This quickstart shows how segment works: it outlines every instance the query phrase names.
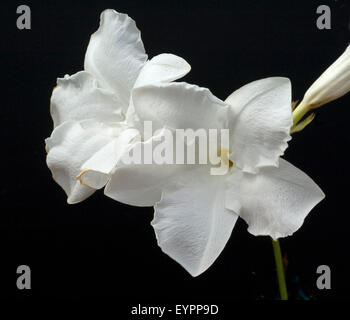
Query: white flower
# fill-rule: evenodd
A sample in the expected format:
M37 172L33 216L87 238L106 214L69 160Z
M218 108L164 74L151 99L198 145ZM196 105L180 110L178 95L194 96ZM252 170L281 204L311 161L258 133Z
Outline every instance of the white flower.
M213 96L209 90L184 83L155 84L136 89L133 93L134 107L140 119L152 121L154 126L176 128L230 129L230 145L229 158L233 165L226 175L210 175L208 165L185 165L181 166L161 165L130 165L117 168L108 186L108 194L115 199L133 205L150 205L155 203L155 216L152 223L160 246L164 252L183 266L191 275L196 276L205 271L217 258L227 242L238 217L242 217L248 224L250 232L255 235L268 235L275 239L290 235L300 227L308 213L325 196L319 187L304 173L280 157L287 147L287 142L290 138L289 131L292 123L291 108L291 82L285 78L268 78L251 83L234 92L224 102Z
M68 203L75 203L83 200L92 194L97 187L101 188L107 183L109 174L122 152L135 137L135 132L126 129L137 122L130 97L134 88L153 83L163 83L175 80L183 76L190 71L190 67L186 61L179 57L169 54L161 54L148 61L140 35L135 23L130 17L112 10L105 10L101 15L100 27L92 36L85 56L84 71L59 79L51 97L51 113L54 123L54 130L50 138L46 139L47 163L56 181L65 191L68 197ZM98 185L93 186L82 185L77 176L89 172L93 175L94 168L105 175L99 175ZM83 166L87 162L89 167Z
M322 74L312 85L306 92L302 101L294 111L293 116L295 125L299 122L306 113L312 110L341 97L350 91L350 46L348 46L344 53L330 66Z

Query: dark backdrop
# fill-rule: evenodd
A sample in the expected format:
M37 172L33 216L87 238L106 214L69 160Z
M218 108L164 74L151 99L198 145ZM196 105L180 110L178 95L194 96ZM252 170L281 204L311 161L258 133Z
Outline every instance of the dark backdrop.
M52 126L49 110L49 99L57 78L81 70L89 37L98 28L100 11L109 7L127 13L137 21L149 57L167 51L185 58L192 65L192 70L185 80L211 89L214 94L224 99L235 89L248 82L268 76L285 76L292 80L294 99L302 98L305 91L327 66L343 52L350 39L349 25L350 5L347 1L247 1L241 0L217 1L50 1L1 1L0 57L1 65L1 175L0 190L1 200L0 229L1 267L0 271L1 294L22 299L51 298L109 297L122 303L201 301L222 302L238 299L274 299L278 293L271 244L268 237L255 237L249 234L243 221L239 221L225 249L213 266L199 278L193 278L159 249L151 225L153 208L140 209L120 204L97 192L87 200L77 205L68 205L63 190L53 181L45 162L44 139L50 135ZM318 110L316 120L300 134L295 134L284 157L311 176L325 192L327 198L311 212L301 229L291 237L280 240L288 259L288 276L290 288L298 287L315 299L337 299L350 297L348 229L350 221L348 208L350 175L348 162L350 99L349 95ZM16 267L22 264L30 265L32 272L32 290L21 291L16 288ZM329 265L332 271L332 290L319 291L316 286L316 267L323 264ZM316 8L321 4L328 4L332 11L332 30L318 30L316 26ZM16 29L16 7L21 4L29 5L32 11L32 30ZM301 285L292 284L297 276Z

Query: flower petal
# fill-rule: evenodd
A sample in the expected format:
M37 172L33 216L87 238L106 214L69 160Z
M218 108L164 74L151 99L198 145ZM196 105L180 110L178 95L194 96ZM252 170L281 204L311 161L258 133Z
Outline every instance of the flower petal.
M148 84L163 82L170 82L178 79L182 77L188 73L191 69L190 65L182 58L172 54L161 54L154 57L144 65L137 79L135 84L135 88L144 86ZM126 120L129 125L135 127L142 128L141 122L135 110L132 99L131 98L129 106L126 113Z
M180 264L193 276L197 276L209 268L219 255L225 246L231 234L233 228L238 217L234 212L225 209L224 204L224 200L225 194L224 190L225 184L222 176L210 176L208 166L199 166L194 169L178 174L171 179L163 188L161 201L155 207L155 216L152 224L155 230L159 246L163 251Z
M278 166L278 160L288 146L287 142L291 139L289 132L292 124L291 101L291 85L289 79L276 77L259 80L246 85L231 94L225 101L231 106L231 114L229 127L231 132L231 151L230 160L234 162L238 167L244 171L253 173L257 172L260 167L269 166Z
M191 69L190 65L182 58L178 56L171 54L160 54L147 61L142 69L135 83L135 87L140 87L145 85L150 84L161 82L170 82L178 79L186 75Z
M109 179L109 175L115 167L132 142L139 134L137 130L129 128L125 130L117 137L112 140L98 151L81 166L81 171L78 177L82 184L89 186L95 189L99 189L105 186Z
M182 170L184 170L184 166L172 164L157 164L151 161L147 165L141 155L144 155L144 150L152 146L154 147L164 134L164 130L162 130L147 141L135 143L128 151L128 154L132 149L134 154L141 154L140 163L123 164L123 157L122 160L111 176L109 181L105 188L104 194L113 199L126 204L137 206L153 206L156 202L160 201L162 187L169 177Z
M226 180L227 185L226 198L225 202L228 209L235 210L249 225L248 231L255 235L268 235L275 239L293 234L297 230L301 227L305 218L314 206L323 199L325 195L309 176L281 158L279 168L273 167L262 168L258 174L245 173L240 170L233 170Z
M141 37L140 32L137 28L135 22L128 15L119 13L113 10L109 9L102 12L101 16L100 27L92 36L85 57L85 70L97 78L103 87L111 89L125 104L125 108L128 108L130 93L138 76L140 71L147 59Z
M111 177L105 188L105 195L119 202L135 206L145 207L153 205L160 200L162 187L165 182L176 170L174 165L139 164L141 165L132 165L118 168Z
M54 128L66 121L80 121L88 119L92 119L98 122L107 123L111 123L125 120L122 114L122 103L118 98L107 91L97 87L97 83L89 73L82 71L70 76L67 75L63 78L57 80L57 86L52 93L51 102L51 113L54 123Z
M50 138L46 139L46 146L48 151L47 160L47 164L51 171L55 180L64 190L68 197L67 202L72 204L82 201L91 195L96 190L86 186L82 185L77 178L82 164L97 151L110 141L110 136L97 132L96 127L90 130L84 127L78 122L65 122L54 130Z
M218 129L227 127L227 118L228 106L223 102L217 98L207 89L181 82L181 83L174 82L163 84L154 84L139 88L133 89L133 102L136 111L141 120L152 121L154 131L165 126L175 129L185 129L190 128L194 130L201 128L208 129Z

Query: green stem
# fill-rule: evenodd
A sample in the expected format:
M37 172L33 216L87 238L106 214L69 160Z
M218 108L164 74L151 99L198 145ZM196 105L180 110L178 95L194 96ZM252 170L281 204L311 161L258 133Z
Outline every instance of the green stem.
M278 240L273 240L272 238L272 242L275 260L277 272L279 287L281 300L288 300L288 296L286 283L285 278L284 269L281 251L280 245Z
M304 102L303 100L294 110L292 114L293 116L293 127L297 125L299 122L309 110L308 104L307 106Z

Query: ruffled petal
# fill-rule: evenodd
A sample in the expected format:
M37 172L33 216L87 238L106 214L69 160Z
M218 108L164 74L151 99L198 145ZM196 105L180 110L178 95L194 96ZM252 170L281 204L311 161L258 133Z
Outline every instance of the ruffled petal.
M133 90L133 101L136 112L142 121L152 121L154 131L165 126L175 129L185 129L190 128L194 130L201 128L206 129L214 129L227 128L228 106L222 101L217 98L207 89L181 82L181 83L174 82L163 84L154 84L139 88Z
M57 86L52 93L51 102L51 113L54 123L54 128L66 121L80 121L90 119L107 124L124 120L122 113L122 103L116 96L105 90L98 88L97 83L89 73L82 71L70 76L67 75L63 78L57 80Z
M96 190L81 184L77 178L81 165L97 151L110 141L110 137L103 133L99 133L96 126L89 130L88 125L84 128L79 122L65 122L54 130L50 138L46 139L46 148L48 152L47 159L47 164L51 171L54 179L64 190L68 197L67 202L71 204L82 201L91 195Z
M233 170L226 180L227 189L225 202L228 209L235 210L249 225L248 231L255 235L268 235L275 239L288 236L292 234L300 228L305 218L314 206L322 200L325 196L321 189L317 186L313 180L304 173L283 159L280 159L280 164L278 168L274 167L267 167L260 170L258 174L245 173L240 170Z
M160 54L147 61L142 69L135 83L135 87L139 87L144 86L150 84L161 82L170 82L178 79L186 75L191 69L190 65L182 58L178 56L171 54Z
M85 58L85 70L97 78L103 87L111 89L124 103L125 112L128 106L130 94L136 80L147 58L141 38L140 32L137 28L135 22L128 15L119 13L113 10L109 9L102 12L99 29L92 35L90 41Z
M230 159L238 167L246 172L256 173L259 168L266 166L278 166L278 160L288 146L287 142L291 139L289 132L292 124L291 97L291 85L289 79L285 78L274 77L260 80L250 83L244 86L231 94L225 101L232 107L230 109L231 113L229 126L231 137L231 152Z
M157 237L158 243L162 250L181 265L193 276L197 276L209 268L219 255L224 248L231 234L233 228L238 217L234 212L225 209L224 204L225 193L224 190L225 185L222 177L210 175L208 167L204 166L175 175L163 188L161 201L155 207L155 216L152 222Z

